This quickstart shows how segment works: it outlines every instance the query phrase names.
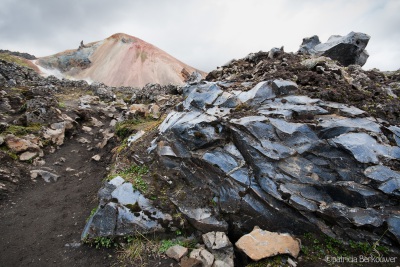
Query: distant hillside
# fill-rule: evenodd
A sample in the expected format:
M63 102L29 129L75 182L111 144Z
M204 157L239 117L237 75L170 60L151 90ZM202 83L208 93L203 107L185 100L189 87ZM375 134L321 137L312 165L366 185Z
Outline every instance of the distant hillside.
M120 33L112 35L108 38L101 41L85 44L81 43L78 49L69 50L50 56L39 58L36 62L40 67L54 71L59 71L67 78L81 79L102 82L110 86L134 86L141 87L149 83L158 83L163 85L170 84L183 84L185 80L192 72L198 71L205 77L205 73L183 63L155 46L135 37Z

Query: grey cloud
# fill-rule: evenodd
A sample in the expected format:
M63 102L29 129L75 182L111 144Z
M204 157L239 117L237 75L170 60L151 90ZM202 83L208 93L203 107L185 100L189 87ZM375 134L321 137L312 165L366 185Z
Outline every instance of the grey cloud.
M240 58L249 53L284 45L287 51L296 51L303 37L318 34L324 42L331 34L346 34L352 30L364 32L373 36L367 49L371 52L370 62L365 66L386 69L400 68L400 47L392 45L400 43L400 33L397 28L400 23L400 1L394 0L379 1L373 0L327 0L323 1L313 0L284 0L278 1L256 0L240 1L218 0L172 0L168 1L158 0L136 0L132 1L116 0L34 0L0 0L0 49L20 50L42 56L77 47L82 39L86 42L101 40L116 32L124 32L140 38L155 45L188 64L208 72L234 58ZM379 59L371 53L379 54Z

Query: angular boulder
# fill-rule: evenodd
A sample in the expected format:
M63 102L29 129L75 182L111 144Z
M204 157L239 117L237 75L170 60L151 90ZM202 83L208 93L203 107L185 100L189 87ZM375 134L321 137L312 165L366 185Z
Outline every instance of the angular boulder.
M166 251L166 255L169 257L174 259L179 262L181 258L187 255L188 253L188 249L182 246L178 245L175 245L171 247Z
M204 233L215 231L230 231L230 235L239 237L249 232L257 225L272 232L285 232L298 235L308 232L323 233L334 237L376 242L383 235L395 245L399 240L392 235L384 232L382 226L388 224L388 218L397 215L400 187L397 162L400 158L400 148L392 141L397 129L389 126L384 122L367 116L364 112L348 105L297 95L297 86L293 81L279 80L268 80L251 85L232 83L212 82L191 85L183 88L185 100L183 108L170 113L159 127L159 134L148 150L155 158L171 185L170 199L180 211L196 229ZM367 231L366 235L357 235L357 231ZM212 243L209 237L207 242Z
M193 258L201 261L203 265L203 267L212 267L212 266L214 262L214 256L210 252L203 248L198 248L200 249L194 249L190 254L190 258Z
M270 257L281 254L288 254L295 258L297 258L301 248L301 244L299 240L294 238L288 234L272 233L274 232L265 231L256 227L253 231L248 234L241 237L236 243L236 247L246 253L252 260L256 261L260 260L264 258Z
M98 195L100 199L100 203L99 207L93 215L89 219L85 227L81 236L82 240L91 239L102 236L111 237L131 235L133 236L138 233L142 234L165 231L163 226L167 226L172 221L172 217L168 214L163 213L152 205L152 201L148 199L133 187L132 183L126 182L122 177L117 176L103 186L99 191Z
M369 35L362 33L355 32L351 32L345 36L335 35L331 36L326 43L320 43L318 36L313 36L309 38L304 38L302 43L298 52L321 56L325 56L338 61L344 66L346 66L354 64L362 66L365 64L369 56L365 49L369 41L370 37Z

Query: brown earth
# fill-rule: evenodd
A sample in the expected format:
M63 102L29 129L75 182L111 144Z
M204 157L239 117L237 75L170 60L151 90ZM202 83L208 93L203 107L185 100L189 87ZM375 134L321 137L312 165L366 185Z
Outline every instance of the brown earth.
M102 109L103 105L92 105L92 109L85 112L77 111L79 97L90 92L85 91L80 88L61 88L56 97L64 106L61 111L74 118L78 113L80 118L77 130L67 134L63 144L52 153L51 145L44 148L45 166L35 166L31 164L12 160L4 151L0 151L6 160L0 161L0 167L11 166L18 166L22 175L17 183L7 195L0 199L0 266L133 266L140 265L142 261L132 261L123 257L123 248L117 247L96 249L94 244L81 244L81 233L91 212L98 204L97 193L110 171L112 164L115 160L115 149L121 142L115 137L111 138L103 149L95 147L103 138L102 130L109 128L110 119ZM141 256L148 266L176 266L173 260L158 253ZM29 170L42 169L50 168L51 172L60 176L56 182L46 183L40 176L34 180L30 179ZM14 94L22 98L31 94L24 88L19 90L12 90L6 89L8 94ZM104 126L97 127L89 125L91 116L102 122ZM21 115L18 111L6 120L10 122L17 119ZM92 128L92 132L88 133L82 130L83 125L88 125ZM77 141L82 137L87 139L90 143L83 144ZM96 161L91 158L97 154L101 156L100 161ZM127 161L126 157L118 160Z
M112 144L108 144L103 150L94 149L88 152L87 146L77 142L77 138L84 137L93 142L98 136L98 131L93 136L80 131L74 138L69 140L53 154L45 152L46 167L52 168L61 177L55 182L46 183L43 179L38 178L36 183L26 180L15 193L10 195L7 200L0 202L0 266L111 266L116 259L114 250L97 250L93 247L80 244L80 234L92 209L97 206L96 194L101 185L101 181L107 174L107 167L111 160L111 152ZM99 152L101 160L96 162L90 158ZM62 158L66 159L61 165L53 165ZM65 171L68 167L75 171ZM44 167L35 167L40 170Z

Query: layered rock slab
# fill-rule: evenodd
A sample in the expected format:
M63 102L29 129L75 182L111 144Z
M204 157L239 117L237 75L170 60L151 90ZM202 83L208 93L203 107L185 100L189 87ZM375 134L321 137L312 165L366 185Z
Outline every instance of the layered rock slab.
M172 198L173 202L188 218L194 227L204 232L223 230L222 225L230 226L233 235L239 236L250 231L257 225L271 231L298 233L321 231L330 236L377 240L388 218L397 214L397 176L388 172L398 173L395 163L400 157L399 148L389 143L381 122L352 107L337 103L296 95L296 84L290 81L274 80L261 82L252 88L244 86L241 92L236 85L232 90L229 83L213 82L189 85L183 88L185 100L180 111L171 112L159 127L160 133L148 151L155 154L167 173L174 173L172 180L183 179L191 192L184 199ZM359 236L350 228L377 229L367 235ZM200 216L194 216L199 209L207 211L207 222ZM377 180L378 171L386 173L387 180ZM389 233L385 238L385 242L396 242ZM205 199L212 199L214 205L209 205ZM378 169L381 165L388 169ZM394 226L392 232L397 233Z
M271 257L280 254L288 254L296 258L297 258L301 248L300 240L294 238L287 234L283 234L275 233L255 228L252 232L242 237L236 242L236 246L241 250L245 252L252 260L256 261L260 260L264 258Z

